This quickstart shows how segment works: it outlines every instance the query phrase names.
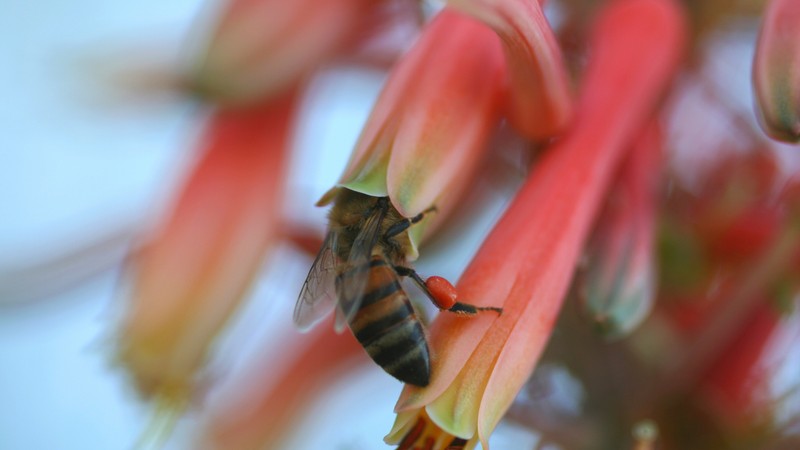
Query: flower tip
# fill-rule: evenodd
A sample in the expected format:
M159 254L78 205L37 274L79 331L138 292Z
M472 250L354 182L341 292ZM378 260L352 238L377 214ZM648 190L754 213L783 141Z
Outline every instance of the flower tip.
M411 430L414 425L413 419L416 417L416 411L408 411L406 412L398 413L392 428L389 432L383 439L385 443L391 445L398 444Z
M654 281L655 276L650 266L641 269L638 274L627 275L632 278L624 282L625 275L621 276L611 291L605 290L596 286L592 287L592 283L588 286L589 292L586 307L590 318L599 334L608 340L615 340L626 336L642 323L652 308L655 296Z
M323 207L328 205L333 202L333 201L339 192L342 188L339 186L335 186L328 190L314 205L318 207Z
M394 412L398 414L402 414L412 410L418 409L424 406L425 400L423 393L423 388L407 384L406 384L394 408Z
M219 82L214 81L216 77L210 76L205 70L196 70L183 77L183 90L190 96L203 100L208 101L230 97L220 88Z
M135 449L158 448L163 448L175 427L177 422L184 412L188 404L188 399L185 395L166 392L162 392L156 396L153 411L146 427L141 433L133 447Z
M239 107L253 104L262 97L250 91L244 90L225 82L221 81L231 77L223 73L216 73L210 68L200 68L182 76L180 86L182 92L191 97L208 103L230 107Z
M755 107L758 123L767 136L775 140L788 143L796 143L800 142L800 114L794 112L787 106L788 100L787 95L773 95L756 93Z
M631 333L643 322L651 308L652 301L637 301L636 304L644 306L630 313L619 313L599 314L593 317L595 332L609 342L617 341L627 336Z
M573 102L567 68L555 35L546 18L539 2L524 0L495 1L491 0L450 0L448 4L481 21L494 30L501 39L507 64L509 88L505 106L509 123L528 139L543 140L562 133L571 122L573 114Z
M794 143L800 141L800 65L800 4L793 0L773 0L768 6L759 36L753 64L753 82L755 90L755 105L761 128L773 139Z

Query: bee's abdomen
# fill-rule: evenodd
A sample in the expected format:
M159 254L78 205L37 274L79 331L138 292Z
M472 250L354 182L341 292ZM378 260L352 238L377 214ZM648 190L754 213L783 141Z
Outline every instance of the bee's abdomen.
M359 309L350 321L350 327L359 341L374 361L390 374L401 381L420 386L425 386L429 383L430 373L430 357L424 330L393 270L384 260L373 259L366 289Z

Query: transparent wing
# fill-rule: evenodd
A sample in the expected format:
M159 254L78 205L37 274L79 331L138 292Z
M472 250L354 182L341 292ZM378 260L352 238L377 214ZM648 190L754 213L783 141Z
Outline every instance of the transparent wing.
M337 235L332 231L327 235L322 247L314 262L304 283L295 306L293 318L296 325L301 331L306 331L312 327L331 312L335 307L337 302L336 287L336 281L337 265L340 264L336 255Z
M385 218L387 208L378 206L366 220L351 248L346 265L346 269L337 290L340 300L339 305L340 307L337 311L335 329L339 332L344 329L347 323L357 312L361 303L370 273L370 261L373 249L379 239L381 224Z

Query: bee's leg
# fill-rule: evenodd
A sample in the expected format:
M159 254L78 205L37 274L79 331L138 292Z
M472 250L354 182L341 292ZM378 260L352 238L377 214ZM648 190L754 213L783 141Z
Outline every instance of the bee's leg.
M407 218L403 220L397 222L391 225L387 230L383 238L390 238L395 236L401 233L407 229L412 225L417 223L423 219L425 215L436 211L436 206L431 206L431 207L411 218Z
M483 311L492 311L502 315L502 308L494 307L480 307L473 305L456 301L457 294L455 288L446 279L439 277L430 277L427 282L412 268L401 266L394 266L395 271L401 276L406 276L411 278L439 309L459 314L468 315L474 315Z

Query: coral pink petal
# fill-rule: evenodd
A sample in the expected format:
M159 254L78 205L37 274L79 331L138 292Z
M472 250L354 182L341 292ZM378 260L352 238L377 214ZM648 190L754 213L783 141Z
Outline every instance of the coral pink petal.
M310 0L296 0L289 2L277 0L232 0L225 7L215 31L189 76L194 88L220 102L233 103L251 103L280 94L325 62L339 54L351 41L362 23L371 12L369 0L328 0L321 2Z
M394 143L387 178L388 192L399 211L406 216L412 216L434 204L443 193L450 193L454 182L473 172L490 133L497 124L503 64L499 40L492 31L479 22L454 11L444 10L429 26L417 46L430 48L425 60L425 70L417 70L412 89L404 93L404 110Z
M508 67L509 87L506 99L506 112L509 122L523 135L533 140L542 140L558 134L565 130L573 115L573 107L570 89L570 81L564 60L556 38L548 23L538 2L527 0L450 0L449 4L471 14L491 26L501 37Z
M206 153L192 173L167 222L132 259L134 276L131 306L123 324L120 359L133 374L143 394L150 395L167 384L189 384L203 363L211 341L242 298L268 247L278 233L281 189L286 155L285 147L293 101L291 97L280 101L243 110L219 111L211 121L205 143Z
M683 13L672 0L618 0L609 4L598 19L591 42L592 60L587 70L575 129L542 161L519 197L530 196L527 204L536 206L541 221L532 221L531 228L538 230L542 242L531 250L531 257L523 261L522 273L529 275L518 280L518 296L513 296L505 303L511 312L508 317L510 332L495 365L489 372L489 381L483 395L478 423L478 434L484 443L532 371L547 340L567 289L571 274L601 197L609 185L615 167L625 149L644 125L675 73L687 37ZM498 348L485 339L472 358L479 359L493 357Z

